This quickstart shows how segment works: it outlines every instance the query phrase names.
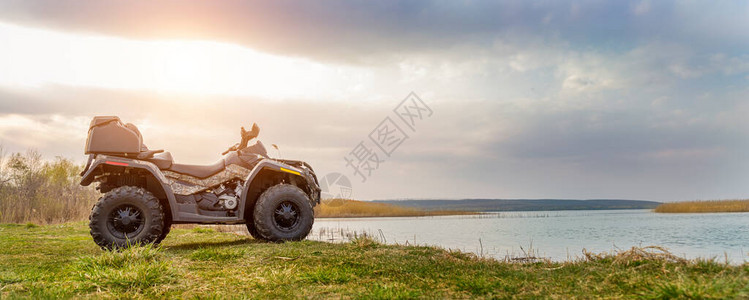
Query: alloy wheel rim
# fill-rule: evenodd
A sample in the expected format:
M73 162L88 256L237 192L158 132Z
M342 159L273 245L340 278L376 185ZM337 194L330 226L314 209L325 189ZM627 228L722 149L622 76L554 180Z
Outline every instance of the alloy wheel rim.
M123 204L112 210L107 219L107 226L111 234L120 239L131 239L138 235L143 229L145 224L144 213L140 208L129 204Z
M278 204L274 210L273 216L273 220L274 224L278 228L284 231L290 231L294 229L298 226L300 219L300 211L298 206L292 202L288 201L283 201Z

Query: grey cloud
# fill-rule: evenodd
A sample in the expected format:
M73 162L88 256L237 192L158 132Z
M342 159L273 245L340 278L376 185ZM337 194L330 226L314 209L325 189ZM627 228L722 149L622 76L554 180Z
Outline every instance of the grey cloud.
M654 110L633 110L628 111L611 112L580 111L531 117L523 130L515 139L498 143L496 151L507 151L513 156L531 159L569 159L589 162L593 160L609 160L619 158L635 159L644 158L649 154L673 150L694 150L721 149L740 151L747 147L746 139L736 137L746 136L747 132L738 128L718 126L709 121L690 122L688 118L673 117ZM658 160L668 160L664 157L651 159L654 163ZM664 124L679 124L674 126ZM702 157L692 157L697 160Z
M0 6L0 18L10 21L61 29L146 38L190 38L220 40L242 44L272 52L314 57L327 60L368 61L372 55L385 56L401 53L430 51L459 44L489 45L496 37L511 35L558 39L583 47L589 45L617 51L630 48L637 44L654 40L672 41L689 44L696 48L713 49L720 47L735 54L749 47L749 22L745 17L746 3L729 3L730 9L709 3L690 3L663 1L651 2L647 10L636 10L630 2L566 1L470 1L466 2L444 1L415 2L405 1L351 1L329 2L263 1L107 1L4 1Z

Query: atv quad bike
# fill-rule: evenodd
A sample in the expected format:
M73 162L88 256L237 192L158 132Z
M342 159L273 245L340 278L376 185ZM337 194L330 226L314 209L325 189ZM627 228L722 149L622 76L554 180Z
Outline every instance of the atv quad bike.
M314 222L313 207L320 202L320 189L315 173L306 162L270 158L260 140L248 147L249 142L258 136L260 130L255 123L250 131L241 128L241 142L229 148L216 163L209 165L190 165L174 163L170 153L162 150L150 150L144 145L139 130L132 124L123 124L117 116L97 116L90 123L85 152L89 157L86 167L81 174L83 187L98 181L98 190L104 194L93 207L90 217L90 232L96 244L105 249L120 248L135 244L159 243L166 237L172 224L245 224L253 238L270 241L302 240L307 236Z

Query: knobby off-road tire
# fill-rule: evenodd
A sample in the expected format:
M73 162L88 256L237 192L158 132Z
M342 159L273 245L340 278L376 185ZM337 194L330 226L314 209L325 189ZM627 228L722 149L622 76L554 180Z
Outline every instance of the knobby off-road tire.
M158 242L164 231L164 221L163 210L157 198L143 188L127 186L123 186L110 191L100 198L92 210L89 220L90 233L95 243L103 249L108 250L123 248L133 245L153 243Z
M255 208L254 206L249 209L249 210L245 212L245 218L246 222L245 224L249 233L253 238L253 239L260 240L267 240L263 237L262 237L255 227L254 218L254 212Z
M254 228L261 237L266 240L275 242L297 240L302 240L308 235L314 222L314 217L312 205L306 193L296 186L288 184L279 184L268 189L260 196L256 204L253 215L254 219Z
M155 244L160 244L166 237L170 231L171 227L172 224L165 218L164 219L164 224L163 226L161 235L156 239Z
M255 227L254 222L254 218L252 219L246 223L247 228L250 235L251 236L255 239L258 240L267 240L263 237L262 237Z

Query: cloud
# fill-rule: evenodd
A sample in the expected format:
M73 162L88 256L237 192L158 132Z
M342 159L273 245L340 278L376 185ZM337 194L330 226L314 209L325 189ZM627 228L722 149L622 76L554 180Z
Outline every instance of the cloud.
M632 10L634 14L639 16L644 15L650 12L651 8L651 2L647 0L643 0L633 5Z
M745 17L747 4L733 3L720 5L661 1L631 3L586 1L540 3L523 1L489 2L476 1L386 2L219 2L87 2L27 1L0 3L0 21L53 31L149 43L165 40L217 41L239 48L295 58L326 66L342 66L365 71L368 77L343 80L330 94L307 97L277 93L212 95L73 84L58 81L33 86L7 85L0 87L0 138L8 150L21 151L32 146L47 154L81 158L86 125L92 116L114 114L140 126L149 147L170 150L179 162L208 164L237 139L237 127L255 121L262 127L261 140L281 146L282 156L307 160L321 173L338 172L353 176L341 158L360 141L412 90L421 96L436 113L364 184L355 183L355 196L367 199L421 197L590 198L603 197L665 200L740 197L746 195L749 142L748 103L749 92L749 22ZM112 57L128 54L112 48ZM32 70L30 76L45 75Z
M116 89L143 90L181 94L210 94L264 96L272 95L279 98L299 98L303 97L330 98L355 89L359 85L367 82L369 74L366 70L342 65L326 65L305 59L287 57L258 52L251 49L230 44L205 41L142 41L103 36L79 35L0 24L0 43L4 59L0 60L0 85L36 87L52 84Z
M355 182L355 196L365 198L439 197L605 197L660 199L692 199L699 196L724 197L738 194L742 186L735 184L745 177L735 159L749 148L749 129L743 116L749 107L739 104L714 111L676 111L667 100L658 107L611 105L607 102L592 102L585 106L546 106L528 105L527 101L445 100L422 96L435 112L433 117L424 121L410 139L395 152L366 183ZM380 102L338 102L280 101L243 97L186 97L176 100L165 95L130 92L57 87L23 93L4 91L2 98L8 100L12 95L17 102L3 101L0 139L9 151L22 151L29 147L38 148L42 153L83 159L82 149L88 123L92 115L117 115L139 126L149 147L171 151L177 160L184 163L211 163L227 147L236 141L240 125L257 122L261 125L261 141L280 145L284 157L308 160L321 174L340 172L355 177L341 159L384 118L398 102L398 98ZM725 187L723 192L711 191L717 186ZM448 190L445 186L461 187Z
M17 23L65 30L126 36L141 39L204 39L233 42L274 53L313 57L324 60L338 60L362 63L378 61L372 57L386 57L402 53L427 52L459 44L482 43L503 35L514 34L557 38L581 45L593 44L609 47L617 47L658 40L690 44L693 48L705 49L729 47L735 52L745 48L749 42L749 21L745 18L748 4L739 2L716 5L709 3L687 3L675 1L639 2L632 7L620 2L581 1L540 3L525 1L470 1L466 2L444 1L411 2L407 1L353 1L325 2L265 1L257 2L235 1L210 2L200 1L118 1L103 3L81 1L73 2L41 1L6 1L0 4L0 18ZM640 15L635 20L630 17L630 10Z

